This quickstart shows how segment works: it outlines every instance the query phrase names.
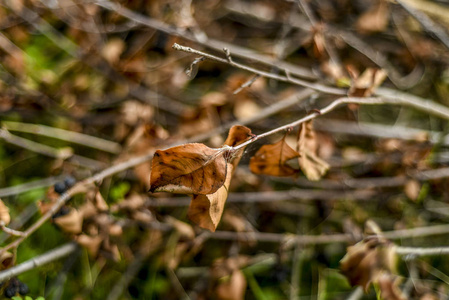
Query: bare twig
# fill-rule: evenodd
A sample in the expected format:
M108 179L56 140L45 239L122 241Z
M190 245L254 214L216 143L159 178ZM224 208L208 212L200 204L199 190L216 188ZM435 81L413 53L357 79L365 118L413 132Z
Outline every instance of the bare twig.
M229 49L233 54L235 56L247 59L253 61L275 68L288 70L291 74L301 78L305 78L311 80L317 79L316 75L314 75L312 71L287 62L280 62L270 56L261 54L253 50L233 44L209 38L205 41L199 40L191 33L183 29L175 27L176 26L166 24L158 20L150 18L141 14L136 13L120 5L107 0L99 0L94 2L99 6L112 11L135 22L171 35L180 37L186 40L195 42L209 48L217 51L221 51L225 48Z
M176 43L172 46L173 49L202 56L208 59L219 62L228 64L232 66L255 74L268 78L274 79L279 81L288 82L304 87L312 89L325 93L336 95L346 95L346 90L332 87L326 86L322 84L309 82L304 80L294 78L275 74L270 72L264 71L251 67L238 63L234 62L231 57L228 49L224 50L226 54L226 59L218 57L214 55L197 50L190 47L183 46Z
M4 221L0 221L0 226L1 230L2 230L6 233L15 236L23 236L23 232L19 231L6 227L6 226Z
M244 83L232 93L235 95L238 94L238 93L244 89L244 88L249 87L261 76L257 74L256 74Z
M0 189L0 197L4 197L24 193L31 190L47 187L53 185L59 181L63 180L65 176L58 176L54 177L51 177L43 179L37 180L14 186L3 188Z
M405 255L416 256L432 256L445 255L449 254L449 247L434 247L430 248L408 247L401 247L399 246L395 248L395 250L398 255L407 256Z
M104 64L100 65L92 62L84 55L82 50L73 42L53 27L36 13L25 6L22 6L20 10L16 9L8 0L4 4L19 16L30 24L50 40L58 47L66 52L73 57L85 63L94 69L99 71L111 80L119 84L126 84L129 88L129 94L141 101L153 105L153 106L172 114L179 115L185 110L185 106L181 103L159 94L147 88L134 83L128 80L118 73L108 64Z
M3 282L11 278L19 275L23 273L41 266L52 262L69 255L76 251L79 247L75 242L71 242L42 254L24 262L16 266L10 268L6 270L0 272L0 282Z
M416 9L404 1L400 0L396 1L412 16L423 26L425 30L429 32L434 34L448 49L449 47L449 37L445 30L438 25L434 22L424 13Z
M99 169L105 166L104 164L98 161L85 157L78 155L73 154L73 149L69 147L61 148L55 148L39 143L11 134L7 129L0 128L0 138L9 143L20 147L40 154L58 159L69 160L75 164L91 169Z
M14 131L23 132L41 135L58 139L86 146L104 151L111 153L116 154L120 153L121 149L120 144L111 141L80 133L47 126L38 124L33 124L16 122L8 121L2 121L2 124L10 131Z

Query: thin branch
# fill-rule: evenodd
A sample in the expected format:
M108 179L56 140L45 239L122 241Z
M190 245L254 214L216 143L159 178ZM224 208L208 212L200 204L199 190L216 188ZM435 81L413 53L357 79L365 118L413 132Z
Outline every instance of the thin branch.
M251 192L232 193L228 196L227 203L257 203L274 202L292 200L299 200L303 201L312 200L332 200L344 199L345 201L349 199L357 201L368 201L373 199L379 192L366 190L352 191L324 190L300 189L289 189L291 190L279 191ZM188 197L175 197L171 198L154 198L150 199L145 203L149 206L154 207L178 207L189 206L191 199Z
M12 134L6 129L0 128L0 139L3 139L4 141L14 145L28 150L34 152L47 156L58 159L69 160L73 163L90 169L99 169L105 166L104 164L98 161L85 157L78 155L73 154L73 149L69 147L61 148L55 148L23 138Z
M21 194L31 190L48 187L53 185L58 182L64 179L65 176L58 176L54 177L51 177L43 179L33 181L14 186L3 188L0 189L0 198L3 197Z
M8 131L15 131L36 134L54 138L74 143L108 152L110 153L117 154L121 152L121 145L115 142L80 133L43 125L37 124L22 123L18 122L6 121L1 121Z
M395 248L395 250L397 254L403 256L407 256L409 255L413 257L424 256L434 256L445 255L449 254L449 247L434 247L430 248L410 247L403 247L399 246Z
M11 278L19 275L23 273L36 268L52 262L69 255L76 251L79 247L76 243L72 242L59 247L49 251L41 255L35 257L20 264L0 272L0 282L3 282Z
M415 8L401 0L397 0L397 3L400 5L412 16L423 26L425 30L434 34L449 50L449 37L445 30L436 23L431 19L424 13Z
M288 70L292 75L311 80L316 80L317 78L315 74L310 70L290 63L279 61L268 55L261 54L251 49L235 45L211 38L207 38L207 40L199 40L195 35L184 29L178 28L172 25L166 24L158 20L150 18L144 15L136 13L120 5L107 0L99 0L95 2L95 4L104 8L112 11L135 22L157 30L166 33L170 35L179 37L185 40L191 41L217 51L221 51L225 48L229 49L233 54L235 56L257 62L272 68L283 69Z
M304 80L293 78L289 76L284 76L261 70L238 63L234 62L231 57L228 48L224 48L225 53L227 58L226 59L191 48L174 43L172 47L173 49L202 56L208 59L219 62L228 64L234 67L268 78L274 79L280 81L292 83L300 86L309 88L318 91L334 95L346 95L347 91L345 89L335 88L327 86L317 83L312 83Z
M285 130L289 128L297 126L302 123L306 122L320 116L328 113L340 105L352 103L368 105L393 104L391 105L403 105L413 107L421 110L430 113L440 116L446 119L449 119L449 108L448 108L437 103L423 103L418 99L408 99L397 96L389 98L369 97L365 98L349 97L339 98L320 110L300 119L262 134L258 135L254 138L235 147L233 147L233 151L240 149L260 139Z
M244 83L232 93L235 95L237 94L245 88L250 87L259 77L260 79L260 75L256 74Z
M153 91L148 88L132 82L124 77L103 60L101 65L96 62L93 62L88 56L84 55L82 50L73 42L53 27L36 13L23 5L19 11L16 7L7 1L5 1L6 6L27 22L31 24L34 28L44 35L58 47L73 57L86 64L92 68L104 74L109 79L118 84L126 84L129 88L129 94L141 101L153 105L153 106L172 114L177 115L181 115L184 111L186 107L181 103Z
M23 232L19 231L9 228L5 225L4 221L0 221L0 226L1 230L8 234L15 236L23 236Z

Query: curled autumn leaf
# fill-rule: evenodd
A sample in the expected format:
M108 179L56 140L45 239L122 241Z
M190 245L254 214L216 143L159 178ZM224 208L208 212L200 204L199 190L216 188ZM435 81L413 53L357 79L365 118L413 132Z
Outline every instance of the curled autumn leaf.
M160 192L162 191L175 193L194 194L209 194L214 193L225 183L227 169L226 166L226 161L223 155L225 149L212 149L203 144L197 143L192 143L174 147L164 150L158 150L154 155L152 166L150 181L150 192Z
M307 122L302 123L299 131L299 135L297 147L299 155L299 165L301 169L307 178L315 181L321 179L330 167L328 163L319 157L317 153L318 147L318 143L315 132L313 128L312 120Z
M396 264L396 253L394 247L394 245L387 240L376 236L377 237L368 238L354 245L347 248L347 253L340 262L340 268L342 272L349 280L352 285L360 285L367 291L371 282L375 280L380 271L392 272Z
M197 224L201 227L209 230L213 232L215 231L221 218L224 208L226 200L228 196L228 191L231 180L233 168L232 164L228 164L228 173L224 185L218 190L215 193L207 195L193 195L188 211L188 216L191 221Z
M228 192L232 176L237 165L245 148L242 148L235 152L228 158L227 167L227 172L224 184L214 193L205 195L199 194L193 195L188 211L188 216L191 221L203 228L214 232L216 229L222 216L226 200L228 196ZM250 129L244 126L236 125L231 128L225 143L225 145L233 147L237 146L253 137Z
M295 158L300 156L299 153L292 149L286 142L285 137L274 144L265 145L261 147L251 159L249 166L252 173L258 174L262 174L274 176L293 176L298 171L286 164L288 160Z

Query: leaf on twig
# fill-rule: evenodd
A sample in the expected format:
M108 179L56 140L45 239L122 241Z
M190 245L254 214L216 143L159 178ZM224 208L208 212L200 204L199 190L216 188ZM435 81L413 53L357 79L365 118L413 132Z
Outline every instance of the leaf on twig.
M356 25L357 31L367 34L371 33L384 31L388 25L390 13L389 5L388 1L383 0L379 0L367 11L358 18Z
M314 133L312 120L307 122L302 123L299 131L299 135L297 147L299 155L299 165L301 169L307 178L315 181L320 179L327 171L330 167L328 163L319 157L317 153L318 145L315 132Z
M0 221L4 223L4 225L8 225L10 222L10 218L9 209L0 198Z
M153 157L150 184L150 192L159 192L163 191L175 193L196 194L209 194L214 193L224 184L226 176L226 161L223 155L224 149L213 149L198 143L192 143L178 146L163 150L157 150Z
M251 159L249 166L252 173L258 174L262 174L274 176L293 176L298 171L285 163L289 160L300 156L299 153L292 149L286 142L285 137L274 144L265 145L261 147Z
M367 239L347 248L347 253L340 262L340 268L342 272L349 280L352 285L360 285L367 291L371 282L376 279L377 275L382 271L390 272L394 269L396 262L396 253L394 249L394 245L384 238L379 237L375 237Z
M228 196L228 191L232 175L233 168L232 164L228 163L228 171L224 185L218 189L215 193L206 195L193 195L193 197L188 210L188 216L190 220L205 229L207 229L213 232L215 231L221 218L224 208L226 200Z
M242 148L232 154L232 156L227 164L227 172L224 184L215 192L207 195L195 194L193 197L189 207L188 214L189 219L203 228L215 232L222 215L227 197L232 176L241 158L244 148ZM244 126L236 125L231 128L224 144L233 147L237 146L253 137L250 129Z
M99 236L91 236L84 234L82 234L78 236L76 240L78 244L85 248L86 248L87 252L93 257L96 257L100 248L103 238Z

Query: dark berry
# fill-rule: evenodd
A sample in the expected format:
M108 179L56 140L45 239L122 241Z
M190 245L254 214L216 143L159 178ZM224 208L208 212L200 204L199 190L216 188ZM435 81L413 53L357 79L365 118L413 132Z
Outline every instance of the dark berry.
M76 180L72 175L71 177L70 175L65 177L64 182L67 188L69 188L76 184Z
M64 193L67 189L67 187L65 183L63 182L57 182L54 186L54 191L59 194L60 194Z
M19 290L18 290L21 295L25 295L29 293L29 287L27 286L28 285L22 282L19 282Z
M69 214L68 213L70 212L70 208L66 206L64 206L51 217L56 218Z
M10 298L14 297L16 295L17 289L15 286L11 285L10 285L5 289L4 293L5 297Z

